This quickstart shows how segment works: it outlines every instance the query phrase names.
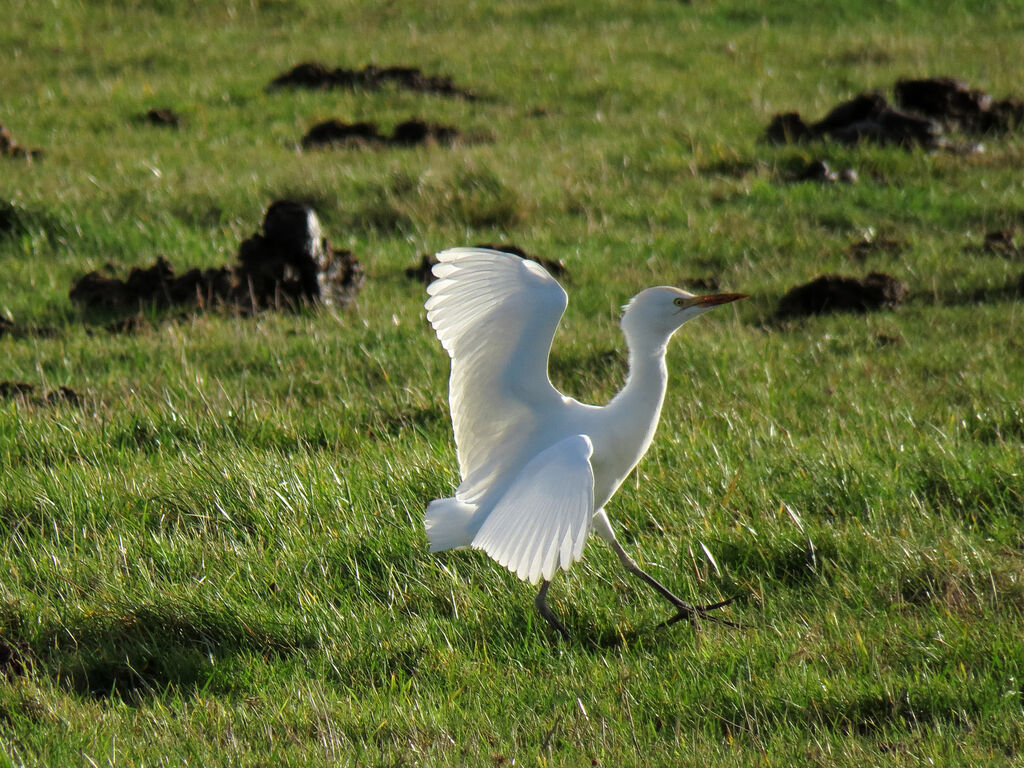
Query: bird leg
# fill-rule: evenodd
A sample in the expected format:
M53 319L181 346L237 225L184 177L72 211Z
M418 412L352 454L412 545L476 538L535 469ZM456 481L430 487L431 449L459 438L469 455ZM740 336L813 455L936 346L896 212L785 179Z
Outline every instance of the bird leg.
M538 611L557 632L566 640L570 639L570 634L551 609L547 602L546 595L551 583L551 580L544 580L535 600L535 605Z
M631 573L645 582L676 607L678 613L658 626L669 626L683 619L693 621L699 618L735 627L739 625L725 619L709 615L709 612L725 607L735 601L738 595L716 603L701 606L690 604L677 596L644 570L630 557L616 540L613 538L607 541L626 569Z

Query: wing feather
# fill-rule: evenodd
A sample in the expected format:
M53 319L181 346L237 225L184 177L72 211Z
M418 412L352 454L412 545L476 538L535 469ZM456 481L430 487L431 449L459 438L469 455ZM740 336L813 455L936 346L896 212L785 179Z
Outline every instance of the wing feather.
M510 464L520 457L543 415L563 399L548 379L547 367L552 338L567 304L566 292L540 265L506 253L476 248L455 248L438 253L439 263L432 268L437 279L428 286L427 317L452 361L450 381L450 405L462 481L455 495L461 502L474 503L509 472Z
M594 513L594 481L590 458L593 449L590 439L584 435L575 435L558 442L538 454L521 470L474 537L471 547L483 550L522 579L535 583L541 580L550 580L559 567L566 569L581 557Z

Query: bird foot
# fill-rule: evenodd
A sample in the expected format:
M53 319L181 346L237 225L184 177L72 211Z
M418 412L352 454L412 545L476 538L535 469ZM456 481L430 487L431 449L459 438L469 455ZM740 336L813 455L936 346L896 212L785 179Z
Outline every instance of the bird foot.
M545 581L542 586L535 600L535 605L539 613L564 640L572 639L570 633L558 618L548 604L546 598L547 591L550 585L550 581Z
M705 620L735 628L739 628L743 625L718 616L710 615L711 611L723 608L735 602L741 595L737 594L729 598L715 603L699 606L690 604L678 598L670 599L677 608L676 615L659 624L657 628L665 628L685 619L696 625L697 620Z

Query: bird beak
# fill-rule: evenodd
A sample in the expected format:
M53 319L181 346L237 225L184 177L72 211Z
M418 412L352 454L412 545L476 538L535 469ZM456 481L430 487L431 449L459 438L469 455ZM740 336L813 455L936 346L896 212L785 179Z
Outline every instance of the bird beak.
M693 301L693 305L711 307L747 298L750 297L746 294L738 293L723 293L696 297Z

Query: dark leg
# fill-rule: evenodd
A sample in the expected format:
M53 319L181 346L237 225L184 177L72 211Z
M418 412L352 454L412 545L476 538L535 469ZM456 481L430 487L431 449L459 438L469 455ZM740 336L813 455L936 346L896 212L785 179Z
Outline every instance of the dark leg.
M546 599L546 595L551 583L550 581L544 581L535 600L535 605L538 611L557 632L566 640L570 639L570 635L568 631L556 616L548 604Z
M730 626L739 626L734 623L718 617L710 616L709 612L726 606L732 603L738 596L716 603L702 606L696 606L684 601L673 593L653 577L637 565L616 540L612 539L608 542L626 569L632 574L644 581L662 596L676 607L677 614L661 624L666 627L683 619L693 621L698 618L713 621Z

